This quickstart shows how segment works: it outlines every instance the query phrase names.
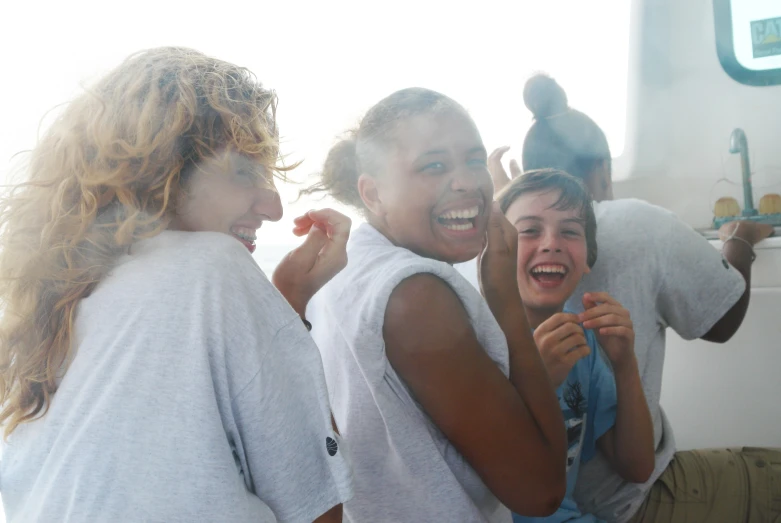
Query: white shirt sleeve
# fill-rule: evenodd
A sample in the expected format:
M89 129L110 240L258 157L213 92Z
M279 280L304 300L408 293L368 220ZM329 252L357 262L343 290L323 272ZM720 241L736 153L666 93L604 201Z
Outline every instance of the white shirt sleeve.
M340 440L332 430L331 415L322 364L318 350L300 320L296 319L277 333L268 352L261 363L259 372L233 401L233 413L240 435L251 484L257 496L271 508L280 522L310 522L336 505L349 500L352 495L351 475Z
M223 410L236 458L250 490L273 511L278 522L311 522L335 506L352 498L351 473L340 440L333 430L325 378L319 351L300 318L268 280L240 243L231 240L218 259L219 266L211 278L213 291L208 308L213 311L215 344L224 350L224 371L230 392Z
M682 338L690 340L703 336L724 316L743 294L746 286L743 276L726 261L720 252L701 235L671 213L660 225L660 231L667 231L658 238L662 256L659 261L659 278L660 284L657 300L657 310L663 323L673 328Z

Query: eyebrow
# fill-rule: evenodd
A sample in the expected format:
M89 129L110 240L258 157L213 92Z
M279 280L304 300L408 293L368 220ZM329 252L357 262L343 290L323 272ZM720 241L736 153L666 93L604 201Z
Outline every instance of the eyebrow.
M449 151L446 149L432 149L421 154L418 159L426 157L444 154L448 154ZM476 146L471 148L467 152L467 154L481 153L487 155L487 151L484 146Z
M528 215L526 216L522 216L515 220L514 225L516 225L522 221L534 221L539 222L543 221L541 217L532 215ZM580 225L585 228L585 220L578 218L568 218L561 221L561 223L575 223Z

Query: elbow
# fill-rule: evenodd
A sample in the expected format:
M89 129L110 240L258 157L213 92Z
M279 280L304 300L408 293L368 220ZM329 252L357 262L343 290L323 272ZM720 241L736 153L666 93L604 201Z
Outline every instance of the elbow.
M342 504L338 504L333 507L321 516L315 519L313 523L342 523L343 515Z
M637 463L632 464L624 469L621 474L622 478L628 482L640 484L647 482L651 477L654 471L655 464L654 461L654 456L652 453L650 459L645 459Z
M740 327L745 317L748 305L748 291L724 316L717 321L705 335L701 336L701 339L714 343L724 344L733 337Z
M516 489L511 499L501 500L511 511L521 516L534 517L544 517L552 515L557 511L564 499L566 492L566 474L563 470L561 474L547 474L539 477L540 481L536 482L532 488L527 487L523 489Z
M702 340L718 344L723 344L729 341L733 336L736 333L737 329L731 330L714 328L710 331L701 337Z

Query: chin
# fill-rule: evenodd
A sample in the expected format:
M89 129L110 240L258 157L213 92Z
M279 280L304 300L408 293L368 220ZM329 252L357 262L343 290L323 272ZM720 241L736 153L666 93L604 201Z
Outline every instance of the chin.
M471 248L460 248L450 256L446 261L453 264L465 263L474 259L479 255L482 249L482 244Z
M534 296L524 296L524 293L521 293L522 300L527 307L542 311L558 310L563 308L566 302L568 297L561 298L561 297L544 296L542 297L538 295Z

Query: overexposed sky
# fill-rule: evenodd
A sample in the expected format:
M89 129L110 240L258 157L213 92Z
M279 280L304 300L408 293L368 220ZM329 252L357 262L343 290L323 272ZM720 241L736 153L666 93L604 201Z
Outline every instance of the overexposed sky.
M522 101L522 87L528 76L540 70L552 74L567 91L571 105L588 113L604 128L616 157L624 147L630 2L626 0L483 0L462 3L440 0L378 2L369 0L337 0L325 1L265 0L215 2L148 0L118 3L92 0L26 1L4 2L0 24L0 178L4 178L13 154L34 146L39 125L46 112L77 94L81 89L136 50L165 45L188 46L251 69L263 83L277 90L280 101L278 114L284 151L291 160L305 160L293 177L303 181L318 168L337 135L353 125L372 104L401 87L422 86L441 91L463 104L476 120L489 151L505 143L514 147L508 155L518 154L531 118ZM324 204L305 201L290 205L298 192L295 186L281 187L286 212L282 222L264 227L258 243L296 243L290 232L292 217L309 208Z

